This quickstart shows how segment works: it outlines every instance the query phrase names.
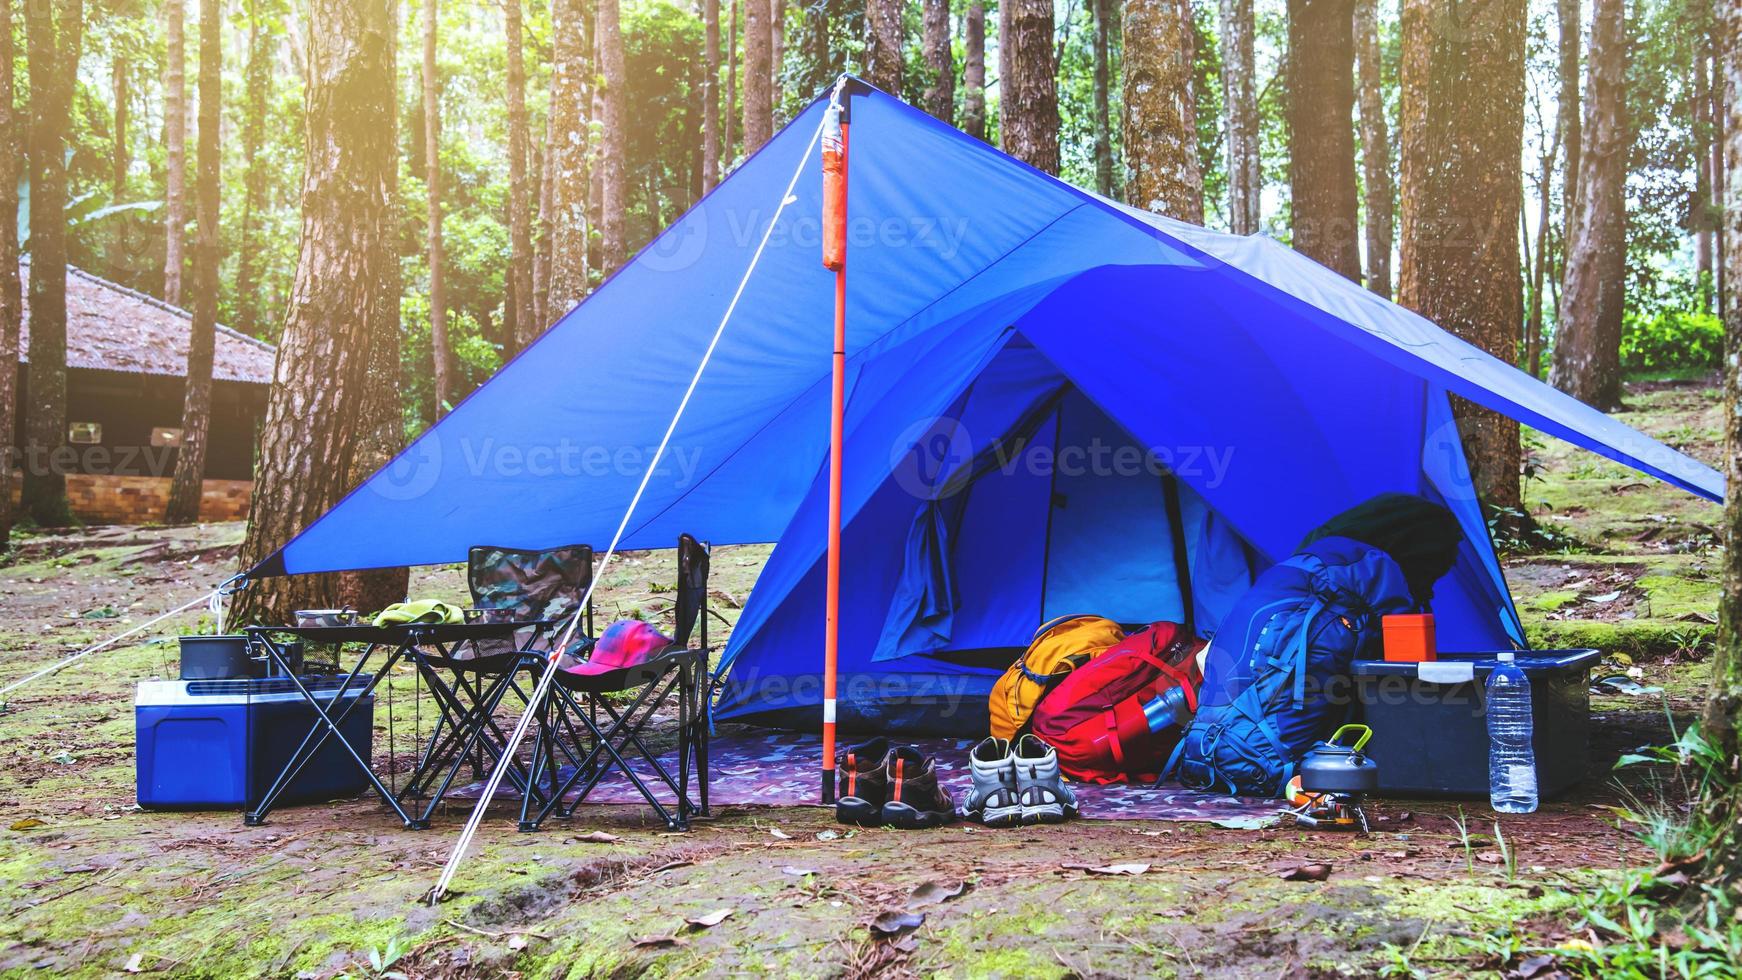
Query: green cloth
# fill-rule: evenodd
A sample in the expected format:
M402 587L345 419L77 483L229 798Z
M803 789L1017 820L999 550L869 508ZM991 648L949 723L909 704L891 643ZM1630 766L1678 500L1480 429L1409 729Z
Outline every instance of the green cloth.
M392 604L373 617L372 624L377 627L413 624L459 624L465 620L461 609L440 600L427 599Z
M1308 535L1301 548L1325 537L1336 536L1353 539L1385 551L1398 563L1418 604L1424 607L1431 601L1434 584L1452 568L1465 535L1455 516L1446 508L1420 497L1401 493L1386 493L1377 496L1338 515Z

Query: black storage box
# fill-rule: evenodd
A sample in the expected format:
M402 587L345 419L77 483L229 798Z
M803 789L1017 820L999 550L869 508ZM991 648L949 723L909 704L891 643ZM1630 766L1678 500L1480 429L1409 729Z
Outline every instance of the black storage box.
M1485 797L1489 794L1489 739L1486 726L1485 684L1498 662L1493 652L1472 654L1442 654L1437 662L1356 661L1353 672L1360 711L1373 734L1365 753L1378 764L1381 794L1389 796L1439 795ZM1519 651L1515 662L1530 679L1534 720L1533 744L1540 796L1546 799L1580 782L1586 775L1589 710L1588 671L1601 657L1595 649Z
M189 635L180 637L180 680L209 680L246 678L257 675L250 656L249 639L245 634L229 635Z

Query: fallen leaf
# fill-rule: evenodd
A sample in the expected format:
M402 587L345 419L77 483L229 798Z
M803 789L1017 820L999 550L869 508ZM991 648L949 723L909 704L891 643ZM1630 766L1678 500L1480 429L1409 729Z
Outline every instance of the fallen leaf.
M951 882L927 881L913 889L906 902L906 908L915 909L937 904L959 896L966 890L966 882L958 881Z
M918 939L916 934L909 932L909 933L893 941L889 944L891 947L905 953L911 953L918 949Z
M1617 591L1601 595L1588 597L1588 601L1598 603L1607 603L1612 602L1621 596L1621 592Z
M516 933L509 937L506 944L510 950L517 951L524 949L528 944L528 939L524 934Z
M782 873L790 876L801 877L809 876L816 873L814 869L796 867L792 866L783 866L781 869Z
M880 913L869 925L873 933L887 936L899 934L904 931L916 928L924 922L926 916L922 913L891 910Z
M10 825L10 829L14 831L23 831L46 826L46 821L33 817L29 817L15 821Z
M667 934L663 935L652 935L635 938L632 943L633 947L644 948L656 948L672 946L684 946L688 944L687 940L674 934Z
M126 962L123 968L126 973L138 973L142 972L142 966L143 954L135 951Z
M819 841L831 841L839 838L840 834L833 830L824 830L815 834L815 839Z
M1158 910L1152 913L1160 917L1174 919L1184 919L1190 914L1186 909L1180 908L1169 908L1167 909Z
M1124 863L1099 866L1082 863L1067 863L1060 866L1066 870L1079 870L1093 874L1112 875L1117 876L1121 875L1134 876L1143 874L1149 869L1150 865L1146 863Z
M1528 980L1553 968L1556 962L1556 957L1551 954L1541 954L1523 960L1511 975L1522 980Z
M595 830L571 839L576 842L585 843L614 843L620 840L619 836L601 831Z
M686 923L693 928L701 929L710 928L717 925L733 914L734 908L721 908L701 916L685 919Z
M51 761L65 765L73 764L75 760L73 756L67 751L62 751L51 757Z
M1490 850L1485 850L1475 855L1477 861L1488 864L1501 864L1504 859L1498 852Z
M775 838L781 840L792 840L791 835L778 828L770 828L769 833Z
M1310 881L1314 882L1328 880L1333 870L1333 865L1316 863L1302 865L1286 870L1278 876L1283 880L1290 881Z

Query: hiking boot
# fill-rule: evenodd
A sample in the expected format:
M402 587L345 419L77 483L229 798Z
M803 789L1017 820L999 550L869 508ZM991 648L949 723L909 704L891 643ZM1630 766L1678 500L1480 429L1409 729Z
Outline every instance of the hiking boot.
M1015 761L1008 740L989 736L976 745L970 754L969 760L972 779L972 789L964 809L968 818L993 827L1010 826L1020 824L1022 812L1017 785Z
M1013 752L1021 814L1023 824L1060 823L1077 814L1077 802L1073 792L1063 783L1056 752L1052 747L1031 734L1024 734L1017 742Z
M888 782L884 766L890 747L887 738L878 737L856 746L848 746L838 755L836 768L837 790L836 814L838 822L875 827L882 822L882 807L888 796Z
M882 821L900 829L913 829L933 827L949 822L954 816L954 803L950 796L940 788L934 761L911 746L901 746L890 752L885 763L884 773L889 785L889 795L881 810Z

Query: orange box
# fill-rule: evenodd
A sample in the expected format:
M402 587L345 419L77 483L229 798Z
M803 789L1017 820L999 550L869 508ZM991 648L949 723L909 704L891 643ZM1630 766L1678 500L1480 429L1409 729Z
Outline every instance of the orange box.
M1384 657L1385 661L1413 662L1437 661L1434 618L1431 613L1423 614L1400 614L1384 616L1382 622Z

